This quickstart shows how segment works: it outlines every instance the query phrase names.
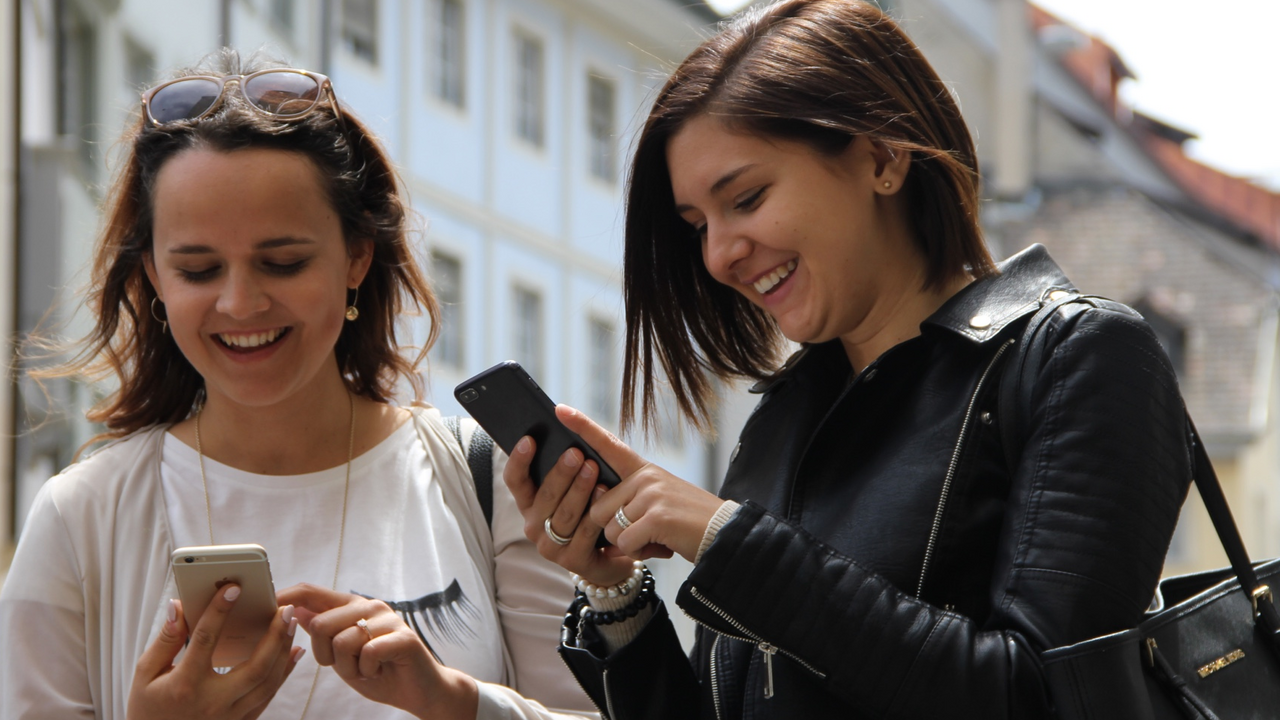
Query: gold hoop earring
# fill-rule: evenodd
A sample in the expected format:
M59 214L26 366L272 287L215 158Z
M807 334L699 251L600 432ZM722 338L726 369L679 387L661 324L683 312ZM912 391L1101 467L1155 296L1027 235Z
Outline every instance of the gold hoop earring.
M355 293L350 305L346 308L345 317L347 321L354 321L358 319L359 315L359 311L356 305L358 298L359 287L354 288Z
M156 313L156 303L158 299L158 296L154 296L150 304L150 312L154 320L161 323L162 327L162 334L167 333L167 320L159 318Z

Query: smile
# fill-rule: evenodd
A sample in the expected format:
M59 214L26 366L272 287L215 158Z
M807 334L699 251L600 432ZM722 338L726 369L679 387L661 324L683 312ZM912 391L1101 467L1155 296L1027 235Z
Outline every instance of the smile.
M761 294L767 294L790 275L798 265L794 259L776 268L753 283L754 289Z
M216 336L221 343L230 348L245 350L251 350L261 348L275 343L288 332L289 328L278 328L271 330L257 333L243 334L218 333Z

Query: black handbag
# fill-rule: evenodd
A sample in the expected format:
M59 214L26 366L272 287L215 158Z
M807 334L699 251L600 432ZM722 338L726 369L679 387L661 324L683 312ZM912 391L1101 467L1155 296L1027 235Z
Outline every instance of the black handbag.
M1196 483L1233 567L1166 579L1160 583L1156 604L1136 628L1043 652L1040 658L1059 720L1173 720L1271 720L1280 717L1280 619L1269 588L1280 587L1280 558L1251 565L1211 464L1193 428Z
M1274 720L1280 717L1280 615L1274 603L1271 588L1280 589L1280 559L1251 563L1207 454L1188 414L1187 425L1194 456L1194 480L1232 565L1228 568L1166 579L1160 582L1155 601L1137 627L1041 653L1041 663L1058 720ZM1059 290L1048 296L1023 333L1021 351L1002 391L1001 401L1006 417L1016 417L1023 368L1035 364L1042 349L1035 336L1056 310L1071 302L1116 306L1110 301Z

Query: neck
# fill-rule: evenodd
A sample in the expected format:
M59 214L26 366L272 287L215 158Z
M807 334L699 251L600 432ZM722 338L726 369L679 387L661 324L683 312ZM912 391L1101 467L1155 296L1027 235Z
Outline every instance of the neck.
M332 383L270 406L250 406L237 403L222 395L212 393L199 413L200 448L204 456L243 470L263 474L300 474L328 469L348 462L353 399L335 371ZM179 433L180 438L194 445L194 418L183 423L185 433ZM359 431L361 410L371 401L362 398L358 403L356 425Z
M859 372L889 349L920 334L920 325L948 300L973 280L966 274L935 288L922 291L923 275L915 276L899 286L909 289L881 304L876 315L880 318L879 322L865 323L853 332L841 336L841 341L855 373Z

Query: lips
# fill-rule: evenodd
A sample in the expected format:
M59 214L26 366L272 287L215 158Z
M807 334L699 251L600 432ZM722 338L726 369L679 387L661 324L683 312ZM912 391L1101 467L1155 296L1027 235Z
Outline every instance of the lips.
M252 352L273 345L289 333L290 328L286 327L251 333L218 333L214 335L221 344L232 351L241 352Z
M756 291L763 295L769 293L775 288L793 272L797 266L797 261L793 259L779 266L770 272L756 280L752 285Z

